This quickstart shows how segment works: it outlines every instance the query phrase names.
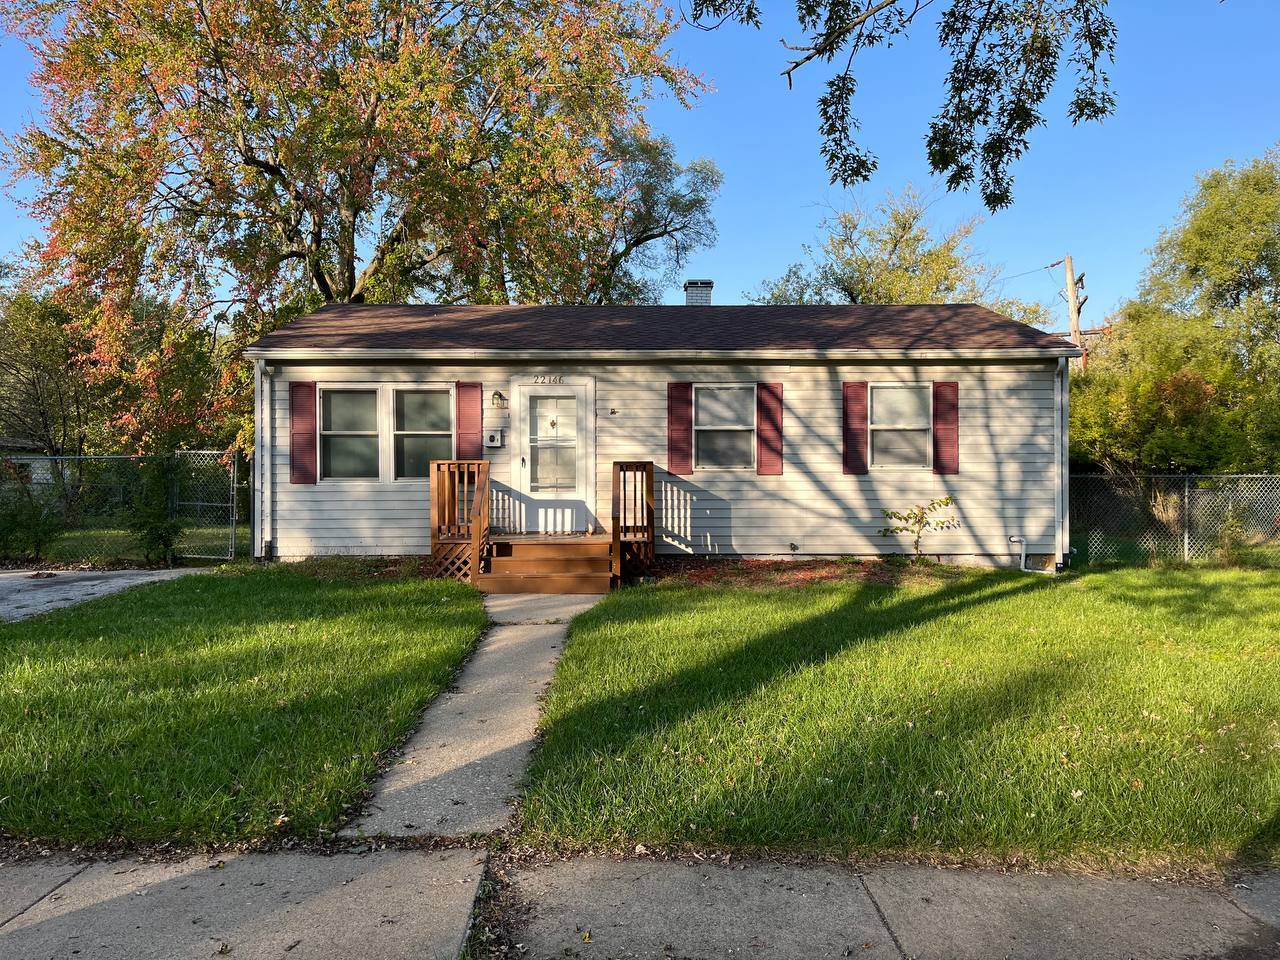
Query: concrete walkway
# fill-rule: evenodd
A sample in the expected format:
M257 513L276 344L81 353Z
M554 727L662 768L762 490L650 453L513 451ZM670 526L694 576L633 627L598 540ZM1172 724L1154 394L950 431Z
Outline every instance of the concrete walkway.
M160 570L70 571L54 571L38 574L34 570L0 571L0 620L11 622L121 591L134 586L165 580L197 572L198 567Z
M538 722L538 700L552 675L566 635L568 620L596 603L600 597L529 595L492 595L486 598L486 608L494 624L463 670L456 687L438 698L426 710L421 726L406 745L401 760L381 779L365 814L343 834L404 837L428 835L459 837L495 832L506 826L512 813L512 801L527 768Z
M293 853L253 854L212 859L199 857L177 863L147 864L125 861L80 864L65 859L0 867L0 958L15 960L201 960L225 955L246 960L455 960L462 948L483 869L484 854L466 849L430 852L400 851L322 856Z
M872 960L993 960L1000 957L1039 960L1170 960L1261 960L1280 956L1280 884L1273 873L1228 891L1136 880L886 865L858 870L837 866L731 865L581 858L526 869L515 875L515 897L530 908L523 926L514 932L527 960L551 958L719 958L785 960L862 957Z

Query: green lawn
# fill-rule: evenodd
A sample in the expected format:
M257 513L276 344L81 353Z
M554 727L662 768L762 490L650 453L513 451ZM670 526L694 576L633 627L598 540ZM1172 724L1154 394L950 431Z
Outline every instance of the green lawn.
M422 707L442 690L487 621L479 595L454 582L374 577L364 568L340 564L312 567L236 568L145 587L0 628L0 834L72 843L114 840L208 842L311 835L335 825L374 777L380 756L414 725Z
M902 584L858 581L851 570L847 581L785 590L661 585L620 591L575 621L544 712L545 741L536 758L524 812L524 836L535 843L698 846L1081 861L1211 862L1275 856L1280 842L1280 580L1273 571L1125 570L1052 579L1016 573L941 571L924 576L901 570Z
M42 559L58 563L140 563L145 559L135 533L125 526L76 526L62 532L42 552ZM230 547L230 531L226 524L211 526L190 526L184 528L176 549L179 555L203 554L203 557L190 557L190 563L213 562L213 558L225 559ZM237 526L236 557L249 557L251 549L250 530L247 524Z

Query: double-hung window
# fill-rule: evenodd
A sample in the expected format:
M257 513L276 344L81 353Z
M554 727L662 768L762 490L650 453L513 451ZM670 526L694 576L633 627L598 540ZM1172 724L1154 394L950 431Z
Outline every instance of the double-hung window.
M932 391L930 384L871 384L870 389L870 462L873 467L909 468L928 468L931 464Z
M695 385L693 392L694 465L696 469L750 469L755 467L756 447L756 388L754 384L744 385Z
M323 389L321 393L320 442L320 475L322 479L377 479L379 475L378 395L377 389Z
M415 479L428 477L431 460L447 460L453 458L453 402L449 389L395 389L393 411L394 451L394 475L396 479Z

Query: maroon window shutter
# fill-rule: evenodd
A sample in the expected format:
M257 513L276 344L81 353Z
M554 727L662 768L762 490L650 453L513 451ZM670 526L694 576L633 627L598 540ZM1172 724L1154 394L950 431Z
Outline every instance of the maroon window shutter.
M958 382L933 382L933 473L943 475L959 474L958 426Z
M669 382L668 387L668 444L667 469L670 474L687 475L692 473L693 465L693 405L692 400L693 384L686 382Z
M315 382L295 382L289 384L290 430L290 482L294 484L315 484L317 480L317 399Z
M758 475L782 475L784 462L783 433L783 385L779 383L761 383L757 384L756 396L757 416L757 458L756 471Z
M483 435L482 382L456 382L455 389L456 417L455 421L456 439L455 446L457 460L478 460L483 458Z
M867 474L868 467L868 383L864 381L843 382L842 423L843 445L843 472L847 475Z

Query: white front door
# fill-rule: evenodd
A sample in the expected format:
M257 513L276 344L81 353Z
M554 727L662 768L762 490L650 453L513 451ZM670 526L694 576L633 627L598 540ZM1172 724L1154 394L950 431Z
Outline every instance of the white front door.
M518 493L518 514L522 531L530 533L572 533L592 530L594 523L594 408L591 402L592 385L583 378L570 379L550 376L513 384L515 442L512 449L514 485Z

